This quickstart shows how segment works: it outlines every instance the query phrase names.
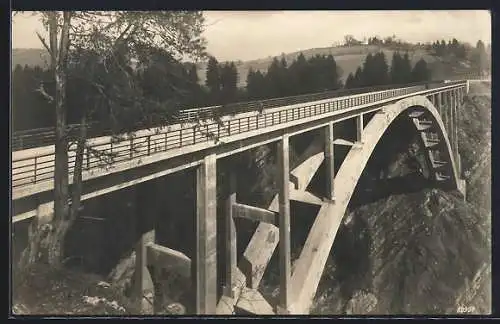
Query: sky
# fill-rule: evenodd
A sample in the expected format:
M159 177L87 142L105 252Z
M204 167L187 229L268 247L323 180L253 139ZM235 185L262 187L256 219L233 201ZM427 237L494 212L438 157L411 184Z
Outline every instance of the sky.
M438 39L448 40L453 38L474 44L480 39L487 43L491 43L491 20L489 10L467 10L425 11L420 11L204 11L206 22L204 36L207 41L207 51L220 61L233 60L250 60L313 48L330 46L337 42L341 42L347 33L361 40L365 37L378 36L386 37L394 34L398 38L411 42L431 42ZM37 16L26 15L14 15L12 27L12 48L41 48L42 46L35 32L45 33Z

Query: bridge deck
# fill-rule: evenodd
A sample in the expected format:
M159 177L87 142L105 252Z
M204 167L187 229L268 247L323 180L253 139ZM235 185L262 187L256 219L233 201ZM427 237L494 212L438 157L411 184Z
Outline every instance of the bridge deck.
M417 86L360 94L274 108L261 112L254 111L231 116L221 117L220 121L206 120L197 124L191 123L172 125L162 129L142 130L134 133L134 137L115 142L108 136L89 139L88 144L92 149L114 155L113 163L102 166L99 159L88 152L84 153L84 164L83 179L87 180L172 158L260 135L326 118L341 114L350 113L351 117L363 112L363 108L381 105L410 96L432 94L459 86L464 86L464 82L453 82L431 89L425 89L425 86ZM54 145L14 152L12 153L13 200L53 189ZM69 174L73 173L75 153L74 147L69 153ZM233 150L222 155L229 155L242 150Z

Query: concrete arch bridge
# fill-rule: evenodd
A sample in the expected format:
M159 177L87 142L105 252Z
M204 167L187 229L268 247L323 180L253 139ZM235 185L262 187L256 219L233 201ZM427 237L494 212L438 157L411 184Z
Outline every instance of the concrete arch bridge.
M115 162L103 169L89 151L84 153L83 200L89 199L183 170L196 168L196 254L190 257L155 242L154 228L144 234L136 246L136 296L144 296L152 286L150 267L175 267L184 274L190 273L196 295L196 313L201 314L230 314L240 311L259 314L308 314L328 256L356 185L376 145L397 118L407 118L411 123L413 132L419 136L432 179L438 184L465 193L465 183L460 178L460 156L458 152L458 133L460 110L470 82L462 80L398 88L298 103L287 104L262 111L252 110L216 120L170 125L164 129L138 131L135 137L116 142L107 136L90 139L89 144L98 150L116 153ZM279 169L278 192L267 209L239 203L235 184L236 174L231 176L231 189L226 201L224 215L217 215L216 196L217 160L268 143L276 143ZM53 172L54 146L48 146L14 152L12 158L13 223L36 219L39 223L51 220L53 213ZM290 252L290 200L318 206L319 210L299 257L292 266ZM276 248L279 261L280 280L279 301L273 304L264 298L258 288L268 264ZM237 258L235 218L246 218L257 222L258 226L241 258ZM298 165L291 167L289 156L290 138L303 135L309 132L322 134L303 152ZM308 191L308 186L320 167L325 168L324 194L319 196ZM334 131L337 123L351 120L354 138L335 138ZM218 295L217 270L217 254L225 254L223 294ZM335 151L338 146L348 147L348 152L340 165L335 165ZM142 297L137 299L144 313L155 312ZM217 235L224 235L224 248L217 249ZM70 150L70 175L74 164L74 152ZM217 232L217 222L224 222L224 231Z

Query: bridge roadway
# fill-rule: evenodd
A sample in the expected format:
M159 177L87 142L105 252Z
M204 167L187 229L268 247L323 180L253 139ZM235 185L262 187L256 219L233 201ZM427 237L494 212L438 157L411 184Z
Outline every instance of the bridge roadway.
M207 120L195 125L191 123L172 125L162 130L137 132L135 137L114 144L108 136L89 140L93 148L115 152L125 152L117 155L121 160L110 165L107 169L97 166L92 157L85 157L87 168L83 175L85 181L83 200L197 165L196 253L193 268L190 259L181 253L155 243L154 230L144 233L136 248L135 296L145 296L153 285L147 265L171 267L175 263L185 275L194 269L194 285L196 289L196 313L201 314L232 314L238 309L260 314L288 313L306 314L309 309L337 231L357 182L372 152L386 130L397 117L403 114L412 121L416 132L421 136L426 152L426 160L435 180L460 190L458 142L458 110L461 100L468 91L469 81L442 83L430 89L424 85L372 92L271 108L261 112L247 112L233 116L223 116L220 121ZM278 193L267 210L238 203L232 179L230 194L227 199L225 220L226 280L222 297L217 298L216 189L216 159L274 141L278 142ZM24 168L31 172L31 180L14 171L13 201L33 202L32 210L15 212L14 221L35 216L39 219L50 219L52 211L53 146L13 153L14 170ZM299 257L293 265L290 258L290 200L296 200L321 206ZM266 267L278 243L280 270L280 301L275 309L262 296L257 289ZM289 137L320 128L324 131L324 141L316 138L300 159L302 163L290 171L288 155ZM240 262L236 265L236 230L232 221L234 217L249 218L260 222ZM327 189L324 200L305 190L321 163L326 165L325 181ZM356 138L354 142L333 138L334 123L347 119L356 119ZM353 146L336 173L334 169L334 144ZM376 112L365 128L363 116L372 112ZM151 312L146 304L141 305L142 312Z
M209 114L215 111L223 111L223 114L232 114L258 110L261 108L265 109L279 107L292 104L302 103L319 100L385 90L401 87L397 85L385 85L381 86L347 89L342 89L317 93L312 93L285 97L256 100L257 101L231 103L223 106L215 106L181 110L173 116L175 121L179 122L188 120L191 115L195 115L204 112ZM41 128L15 131L12 135L11 146L12 150L15 151L55 144L55 131L54 127L45 127ZM93 122L87 126L88 128L87 133L89 137L96 137L110 135L110 131L105 129L97 122ZM485 80L483 79L477 79L478 75L474 74L462 74L445 81L474 80ZM410 86L427 84L433 87L440 83L444 83L443 79L438 81L423 82L408 84L405 86ZM79 124L71 124L66 127L69 134L74 134L78 133Z
M348 89L344 89L314 93L268 99L246 102L238 102L225 105L213 106L188 109L183 109L175 113L173 117L174 123L185 122L189 121L193 117L203 115L208 117L215 113L223 115L230 115L263 109L275 108L293 104L304 103L337 97L339 97L392 89L402 87L395 85L386 85L382 86ZM53 145L55 141L55 129L52 127L33 129L14 132L11 144L13 151L39 147L49 145ZM103 129L99 123L95 122L88 125L87 133L90 138L110 135L110 131ZM67 131L70 137L75 136L78 132L79 124L72 124L67 126ZM427 84L429 83L420 82L406 85L404 86L413 86ZM436 81L429 84L441 83L444 81ZM140 130L140 127L134 131Z
M458 81L434 85L435 89L428 89L423 85L367 93L284 106L266 110L261 113L255 111L243 113L232 116L223 116L220 121L206 120L197 124L191 123L171 125L161 129L137 131L134 136L115 143L110 136L89 139L88 144L93 149L115 155L113 164L102 163L99 158L86 151L84 155L84 170L81 177L85 183L82 201L113 191L201 164L204 156L210 153L216 153L218 158L234 154L257 146L276 141L284 134L294 135L321 127L331 121L339 121L377 110L384 105L410 96L437 94L464 82ZM25 203L14 211L14 222L42 214L51 213L53 203L52 196L54 171L54 145L12 152L12 201L36 196L36 204ZM69 153L69 182L71 185L75 156L74 147Z

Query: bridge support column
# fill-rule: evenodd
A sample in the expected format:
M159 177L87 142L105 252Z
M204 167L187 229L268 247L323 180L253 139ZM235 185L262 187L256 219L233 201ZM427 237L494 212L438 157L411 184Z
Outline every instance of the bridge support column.
M441 117L442 118L443 118L443 114L442 112L443 110L441 97L441 93L437 93L439 94L436 94L436 103L435 107L436 106Z
M356 140L360 145L363 141L363 129L364 127L363 122L364 124L363 118L363 114L360 114L360 115L356 117L356 123L357 135Z
M457 162L456 155L457 153L456 148L457 148L456 127L457 122L456 111L456 100L455 91L451 90L450 93L451 104L450 105L450 117L451 121L450 134L449 134L451 141L450 141L452 152L452 158L454 159L455 165Z
M454 102L453 91L448 91L449 113L449 128L448 135L450 140L450 144L452 152L452 157L454 160L454 154L455 156L454 149L455 145L454 144Z
M455 127L454 129L455 149L454 147L457 168L458 166L459 168L459 143L458 130L460 122L459 109L459 107L460 103L458 90L454 90L454 99L455 97L454 104L454 113L455 119L454 123ZM458 168L458 172L461 172L460 168L459 170Z
M278 196L279 202L279 256L280 278L280 300L277 308L277 312L282 314L287 313L291 304L291 257L290 234L290 224L289 179L290 175L289 164L289 139L288 135L283 135L283 137L278 143L278 156L279 180L278 184L279 190Z
M225 264L226 278L224 290L224 295L232 299L235 297L234 288L234 284L236 280L237 260L237 249L236 230L233 215L233 207L236 203L236 175L232 169L229 174L229 194L226 200L225 230L225 247L226 245Z
M148 266L147 253L147 246L151 243L155 242L155 229L143 233L136 246L136 255L134 280L135 282L134 288L138 304L138 308L140 314L154 314L154 287L151 272Z
M333 200L335 199L334 190L334 178L335 174L334 157L334 147L333 140L334 142L333 129L333 121L325 127L325 155L326 177L326 186L327 190L326 195L328 199Z
M216 236L216 155L212 154L205 157L203 163L197 168L197 205L196 228L196 253L194 270L196 293L196 314L216 314L217 293Z
M448 134L448 138L450 139L450 143L453 150L453 131L452 133L453 127L453 109L451 99L451 92L447 92L446 95L446 119L448 126L446 131Z

